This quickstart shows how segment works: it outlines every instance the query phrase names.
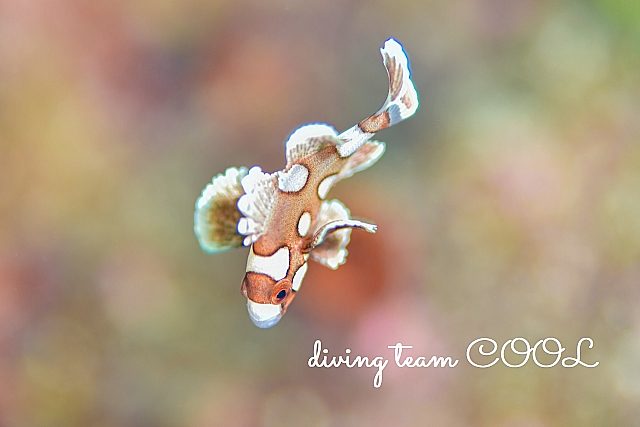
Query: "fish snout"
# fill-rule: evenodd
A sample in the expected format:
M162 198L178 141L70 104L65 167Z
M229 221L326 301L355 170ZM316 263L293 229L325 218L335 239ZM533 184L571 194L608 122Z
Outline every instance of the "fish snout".
M277 324L284 314L283 306L279 304L276 305L268 303L264 304L254 302L247 298L247 306L249 315L253 323L260 328L269 328Z

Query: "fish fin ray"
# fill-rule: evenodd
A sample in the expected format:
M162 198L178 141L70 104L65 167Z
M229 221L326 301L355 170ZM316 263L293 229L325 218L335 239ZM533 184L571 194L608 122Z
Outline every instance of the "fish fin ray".
M339 145L344 142L338 138L336 130L332 127L326 124L310 124L301 127L294 131L286 142L285 147L287 163L287 169L299 161L316 153L329 145Z
M196 203L194 217L194 231L203 250L209 253L218 253L241 246L244 237L237 232L237 223L242 215L237 208L237 201L244 193L241 182L248 172L246 167L234 168L227 168L226 173L217 175L205 188Z
M247 175L242 178L241 184L245 194L238 199L237 207L243 216L238 220L237 227L237 232L245 237L243 243L246 246L253 244L266 232L266 227L270 220L277 197L277 187L276 180L273 174L264 173L259 166L254 166L249 170Z
M361 228L369 232L375 232L377 226L349 218L349 211L339 200L323 201L317 221L318 226L314 230L314 236L311 244L312 248L310 255L312 259L330 268L335 269L340 265L345 263L348 252L346 248L350 240L350 235L353 228Z
M408 58L401 45L393 39L389 39L385 43L384 47L380 49L385 67L387 70L389 78L389 91L387 100L379 112L388 111L390 116L390 122L389 127L412 116L419 106L419 102L416 89L411 79L411 75L408 63Z
M361 171L370 167L378 161L385 151L385 143L378 141L367 141L355 152L350 156L338 175L338 180L342 180L351 176L355 173Z
M389 89L386 101L377 112L340 134L339 137L346 142L339 147L340 156L346 157L352 154L376 133L384 129L410 117L415 113L419 105L419 101L416 89L412 81L407 56L400 44L393 39L388 39L380 50L383 58L383 62L387 71L389 79Z

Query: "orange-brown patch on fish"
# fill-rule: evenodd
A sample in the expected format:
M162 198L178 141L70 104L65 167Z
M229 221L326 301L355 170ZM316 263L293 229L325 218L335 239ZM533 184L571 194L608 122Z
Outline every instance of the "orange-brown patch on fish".
M407 109L411 109L411 108L413 104L410 96L408 95L410 94L405 94L402 99L402 103L404 104Z
M276 283L272 278L264 274L251 272L247 272L243 280L241 287L241 293L255 303L259 303L263 304L267 303L271 303L271 292Z
M379 114L374 115L360 122L359 126L361 130L367 133L375 133L390 126L390 117L388 111L385 111Z

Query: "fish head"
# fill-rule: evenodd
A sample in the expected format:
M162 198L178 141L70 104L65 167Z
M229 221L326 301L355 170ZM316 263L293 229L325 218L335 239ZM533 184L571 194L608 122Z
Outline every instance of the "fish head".
M248 255L246 272L241 285L241 294L247 298L248 312L254 324L259 327L266 328L274 326L282 317L293 300L307 269L307 257L294 252L293 257L290 250L286 245L273 252L269 250L268 255L256 255L253 244Z
M292 282L289 278L285 278L277 282L265 274L252 272L247 272L243 279L241 287L241 294L247 298L247 306L250 318L257 327L264 328L269 328L277 324L285 313L289 305L295 296L295 293L292 288Z

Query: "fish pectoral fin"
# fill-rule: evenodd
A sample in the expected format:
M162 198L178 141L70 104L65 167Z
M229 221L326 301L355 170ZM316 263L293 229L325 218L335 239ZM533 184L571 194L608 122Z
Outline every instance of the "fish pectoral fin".
M346 247L350 240L350 235L353 228L359 228L372 233L376 232L377 226L357 220L350 219L348 220L338 220L325 224L314 236L312 243L311 258L320 263L330 268L335 269L346 262L346 257L348 253Z
M237 225L242 215L237 206L238 199L245 193L240 181L248 174L247 167L237 168L233 167L227 169L225 173L217 175L205 188L196 203L194 217L194 230L201 247L205 252L214 253L221 252L241 246L244 238L237 230Z
M265 232L272 215L274 206L277 200L277 179L275 174L263 173L260 167L254 165L241 180L241 185L245 194L240 197L237 202L237 208L243 216L238 220L237 227L237 232L245 237L243 242L246 247L256 242Z
M314 248L322 244L325 240L328 234L347 228L351 229L354 228L359 228L371 233L375 233L377 229L376 225L357 220L350 219L346 220L340 220L332 221L326 224L319 229L314 236L311 247Z
M316 224L320 224L315 229L312 240L310 245L311 249L310 255L312 259L330 268L335 269L346 261L346 257L348 253L346 248L350 240L350 236L352 228L359 228L372 233L376 231L377 227L376 225L349 218L349 210L342 203L337 200L323 202Z

